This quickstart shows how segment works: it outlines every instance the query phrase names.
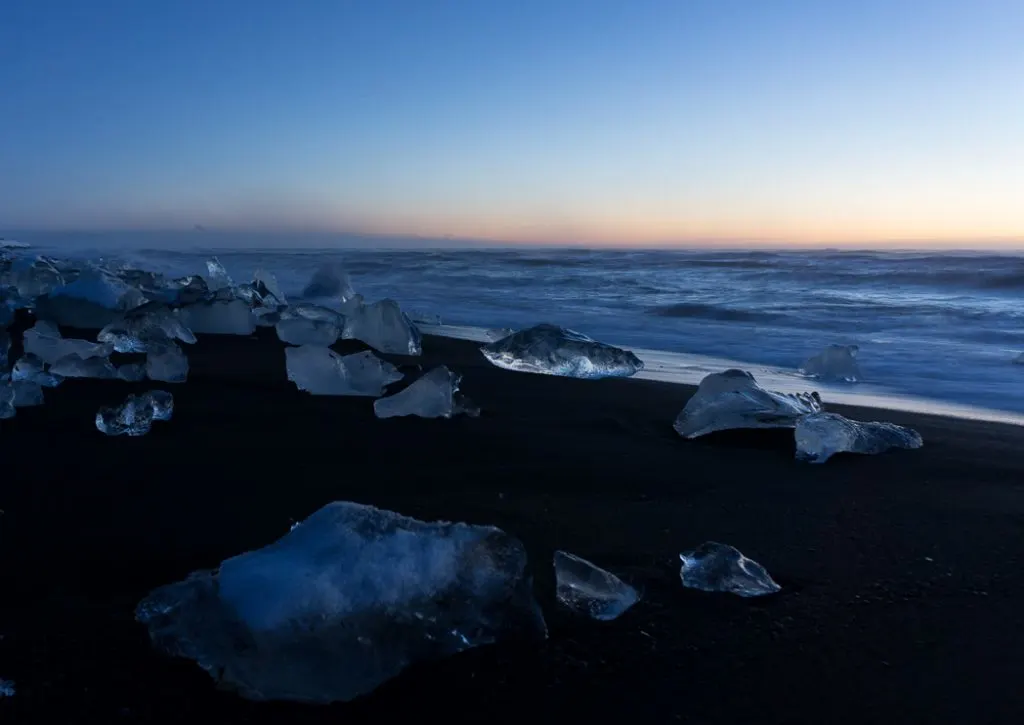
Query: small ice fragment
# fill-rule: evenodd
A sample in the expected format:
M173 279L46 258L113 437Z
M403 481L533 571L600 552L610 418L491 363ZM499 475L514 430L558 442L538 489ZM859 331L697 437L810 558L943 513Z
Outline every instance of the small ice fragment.
M0 379L0 419L6 419L14 417L16 413L14 403L15 395L15 391L12 383Z
M117 368L117 377L122 380L129 382L137 382L143 380L146 376L146 371L143 365L136 363L123 364Z
M800 366L799 371L803 374L827 381L856 382L863 379L856 357L859 349L857 345L845 345L831 344L820 353L808 359Z
M890 423L852 421L838 414L819 412L804 416L797 421L795 431L797 459L813 463L823 463L836 453L845 452L865 454L877 454L893 449L914 449L922 447L923 443L921 436L915 430Z
M226 301L199 302L180 308L180 322L195 334L251 335L256 328L253 312L244 300L235 299Z
M376 357L371 351L342 356L327 348L316 346L301 346L285 348L287 377L301 390L317 395L338 395L380 397L386 386L405 377L393 365Z
M210 292L232 287L234 283L224 267L215 255L206 262L207 272L205 279L206 284Z
M15 362L11 372L11 381L32 381L44 387L55 387L63 381L62 377L47 371L45 363L38 356L31 353L27 353Z
M606 621L615 619L636 603L640 597L636 590L612 574L579 557L565 551L556 551L554 555L554 566L556 578L556 597L561 604L577 612L586 614L595 619Z
M13 406L18 407L32 407L44 404L44 397L42 388L38 382L31 380L20 380L10 382L14 392Z
M150 343L146 359L146 374L151 380L172 383L184 383L187 379L189 368L188 359L183 351L174 342L167 342L162 344Z
M643 369L643 362L632 352L596 341L578 332L550 324L541 324L531 328L524 329L480 347L484 357L497 367L509 370L587 379L611 377L629 377Z
M148 433L154 420L166 421L171 419L173 411L173 398L170 393L156 390L139 395L129 395L121 406L113 407L104 407L99 410L95 420L97 429L109 436L125 435L136 437Z
M735 368L719 373L708 374L675 420L674 429L682 436L691 439L718 431L733 429L779 428L794 428L799 416L821 411L821 402L817 393L786 394L766 390L760 387L750 373Z
M13 681L0 679L0 698L7 697L14 697L16 693L15 684Z
M420 332L399 307L398 303L388 298L368 305L362 304L353 305L345 311L345 324L342 336L345 339L357 339L381 352L416 356L422 353Z
M349 277L340 263L332 262L323 265L314 273L311 279L302 292L302 298L336 298L343 301L351 298L354 293Z
M480 414L477 408L459 395L458 388L461 376L450 371L447 367L442 365L428 372L404 389L394 395L376 400L374 404L375 415L379 418L386 418L412 415L425 418L450 418L460 412L473 416Z
M112 379L117 378L117 370L107 357L93 357L83 358L79 353L72 353L57 360L49 369L49 373L66 378L81 378Z
M336 342L341 332L338 326L331 322L319 320L307 319L303 317L292 317L294 318L282 319L276 326L276 331L280 341L294 345L307 345L328 347Z
M282 306L287 305L287 299L281 290L276 278L272 273L259 269L254 273L253 282L253 288L259 293L262 306Z
M547 637L543 615L533 595L525 549L519 541L498 528L446 522L427 523L359 503L329 503L269 546L227 559L214 569L195 572L183 581L155 589L138 604L135 618L147 627L154 646L165 653L192 659L225 686L251 700L286 700L310 703L344 702L374 690L413 663L444 657L505 638Z
M113 350L113 346L106 343L94 343L86 340L62 338L58 328L55 324L45 321L37 321L35 325L24 332L24 352L36 355L46 363L52 365L60 359L69 355L76 355L82 358L100 357L105 358L109 356Z
M778 592L781 588L761 565L745 556L734 547L715 542L706 542L696 549L679 554L682 564L680 575L684 587L711 592L723 592L735 594L742 597L754 597Z

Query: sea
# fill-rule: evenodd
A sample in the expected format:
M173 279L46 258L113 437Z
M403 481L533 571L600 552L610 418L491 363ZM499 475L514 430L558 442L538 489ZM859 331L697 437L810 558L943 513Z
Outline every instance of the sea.
M298 296L314 271L327 261L342 261L355 288L368 300L392 297L428 332L483 339L481 329L520 328L543 322L563 325L602 341L634 349L648 365L642 376L688 383L725 366L742 367L781 390L819 389L827 400L1024 422L1024 364L1014 363L1024 352L1024 254L914 251L601 250L524 247L469 249L292 248L231 249L201 247L190 240L188 247L140 248L45 244L19 251L120 263L177 276L205 271L205 260L216 255L236 281L247 281L257 268L273 272L286 295ZM863 382L825 385L804 379L797 371L802 362L830 344L857 345Z

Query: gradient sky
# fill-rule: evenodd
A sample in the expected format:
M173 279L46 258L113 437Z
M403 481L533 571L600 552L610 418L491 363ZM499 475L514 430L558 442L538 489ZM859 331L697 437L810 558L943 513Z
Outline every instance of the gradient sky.
M0 230L131 228L293 229L531 241L645 244L713 240L822 242L1024 240L1024 3L1019 0L660 0L2 0L0 11Z

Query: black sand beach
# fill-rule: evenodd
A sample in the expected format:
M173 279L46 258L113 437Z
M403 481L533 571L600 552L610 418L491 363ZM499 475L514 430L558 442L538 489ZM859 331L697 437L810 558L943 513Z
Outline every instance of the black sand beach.
M1014 723L1024 719L1024 428L881 411L840 410L850 416L912 425L924 436L925 448L871 457L839 457L820 467L793 461L792 433L749 433L686 443L670 427L693 388L633 380L580 381L506 372L488 366L471 343L427 337L423 367L443 363L464 374L463 391L485 411L477 420L374 419L370 398L310 398L286 381L282 347L271 331L256 338L204 338L189 349L190 382L179 386L72 380L47 393L46 404L0 422L0 677L15 681L18 694L0 701L0 723L378 723L416 720L449 722L936 723ZM292 524L334 499L369 503L420 518L496 524L521 539L528 549L551 634L547 643L482 647L447 660L419 665L357 702L323 707L254 703L222 691L194 663L158 655L133 617L134 606L150 589L282 536ZM644 600L615 622L601 623L573 616L554 606L551 554L564 548L613 571L644 590ZM757 601L685 590L679 583L677 552L710 539L730 543L765 566L784 590ZM155 386L174 392L175 417L139 439L103 437L93 425L96 408Z

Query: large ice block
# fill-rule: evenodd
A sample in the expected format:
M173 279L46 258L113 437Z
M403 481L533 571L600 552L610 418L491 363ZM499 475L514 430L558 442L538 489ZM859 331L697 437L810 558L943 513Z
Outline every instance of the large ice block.
M474 416L479 414L479 410L459 393L460 376L442 365L428 372L404 389L394 395L376 400L374 404L375 415L379 418L414 416L426 418L450 418L456 414L463 413Z
M834 344L828 346L820 353L808 359L800 366L799 371L803 374L827 381L856 382L864 379L856 359L859 349L857 345L840 345Z
M145 366L147 375L151 380L172 383L182 383L187 380L189 365L186 355L173 341L163 343L149 343Z
M781 588L770 576L763 566L745 556L734 547L716 542L706 542L696 549L679 554L682 564L680 575L683 586L704 591L730 593L743 597L754 597L778 592Z
M710 374L704 378L675 421L674 428L682 437L694 438L714 432L731 429L792 428L800 416L822 410L818 393L786 394L766 390L760 387L750 373L735 368L723 372Z
M380 352L415 356L422 354L420 331L401 310L397 302L388 298L368 305L358 304L349 306L343 311L345 315L345 324L342 336L345 339L356 339L364 342Z
M124 353L145 353L150 343L162 343L172 340L179 340L188 344L196 343L196 339L192 331L182 324L175 310L162 303L149 303L133 310L122 318L111 323L104 327L97 336L98 341L112 344L116 351Z
M233 299L226 301L197 302L180 308L180 322L195 334L251 335L256 327L253 312L244 300Z
M107 357L93 357L83 358L78 352L63 356L48 368L50 373L64 378L80 378L113 379L118 377L117 370Z
M94 304L106 309L123 311L136 307L147 301L141 292L123 281L107 270L91 266L82 270L75 280L54 289L49 293L50 298L65 297Z
M205 280L206 287L213 292L222 289L228 289L234 286L233 281L223 265L215 255L206 261L207 273Z
M45 321L39 321L32 327L24 332L24 352L36 355L46 363L52 365L60 359L69 355L76 355L84 359L92 357L108 357L113 351L113 346L106 343L95 343L85 340L63 338L55 324Z
M439 658L505 638L545 638L547 628L532 592L524 546L499 528L446 522L427 523L362 504L337 501L322 508L271 545L223 561L216 570L194 572L188 579L153 590L136 608L137 619L147 627L155 647L168 654L193 659L222 685L252 700L288 700L312 703L347 701L371 691L415 662Z
M386 386L405 377L393 365L376 357L373 353L368 351L342 356L327 348L319 346L301 346L285 348L287 377L301 390L317 395L333 395L378 397L382 395Z
M484 357L494 365L503 369L578 378L591 379L610 377L628 377L643 369L643 362L632 352L596 341L578 332L550 324L541 324L515 333L481 347Z
M293 345L306 345L328 347L336 342L342 330L332 322L326 321L309 319L302 317L293 317L280 320L276 325L276 331L279 339L283 342Z
M823 463L837 453L845 452L865 454L877 454L893 449L916 449L923 445L922 436L912 429L890 423L853 421L834 413L820 412L800 417L795 426L796 453L797 459L813 463Z
M638 591L614 575L575 555L564 551L555 551L553 562L556 578L556 597L561 604L574 611L585 614L595 619L606 621L615 619L639 601L640 597Z

